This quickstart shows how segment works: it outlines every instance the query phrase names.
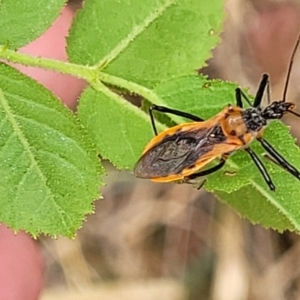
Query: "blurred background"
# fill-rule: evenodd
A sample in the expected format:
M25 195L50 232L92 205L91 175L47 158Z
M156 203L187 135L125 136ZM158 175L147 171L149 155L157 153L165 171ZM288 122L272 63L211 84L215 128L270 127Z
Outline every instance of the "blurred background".
M39 299L43 300L78 299L133 300L137 299L150 300L198 300L206 299L217 300L300 299L300 238L294 233L286 232L282 234L250 224L229 207L221 203L203 189L199 191L187 185L159 184L137 179L130 173L116 171L109 163L105 163L108 174L105 179L107 183L103 191L103 199L95 202L95 214L89 216L74 240L61 237L55 240L44 237L38 239L37 243L43 254L45 275L45 289ZM242 87L250 87L250 91L254 94L263 72L270 73L272 100L281 99L289 59L300 30L300 2L289 0L226 0L225 7L227 15L222 36L222 42L213 50L213 57L201 71L211 77L238 82ZM300 74L300 49L296 56L288 93L288 100L299 104ZM69 12L68 23L80 2L74 1L65 9ZM300 137L296 118L283 120L293 125L292 133ZM78 93L63 101L75 109ZM54 92L64 99L54 88Z

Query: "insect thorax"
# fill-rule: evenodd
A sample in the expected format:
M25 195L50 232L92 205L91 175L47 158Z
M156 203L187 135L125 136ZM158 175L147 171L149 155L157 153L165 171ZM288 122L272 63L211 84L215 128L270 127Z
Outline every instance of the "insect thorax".
M261 110L260 108L250 107L252 108L248 108L243 111L242 116L243 120L248 132L257 132L267 125L267 120L262 115Z
M242 108L238 107L234 107L230 105L229 104L228 109L228 110L223 121L221 122L222 128L223 131L226 136L232 136L234 137L239 136L244 136L248 131L243 115L244 111Z

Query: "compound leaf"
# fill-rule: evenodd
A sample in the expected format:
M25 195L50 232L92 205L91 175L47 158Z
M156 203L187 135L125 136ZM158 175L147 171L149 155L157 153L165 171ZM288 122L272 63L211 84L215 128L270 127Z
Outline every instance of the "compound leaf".
M219 40L218 34L220 31L223 18L223 2L219 0L208 1L204 0L151 0L147 1L133 0L124 1L112 0L91 0L86 2L83 9L78 13L71 30L68 40L68 51L71 62L95 66L105 72L145 86L151 87L156 83L181 75L192 74L203 65L210 55L211 50Z

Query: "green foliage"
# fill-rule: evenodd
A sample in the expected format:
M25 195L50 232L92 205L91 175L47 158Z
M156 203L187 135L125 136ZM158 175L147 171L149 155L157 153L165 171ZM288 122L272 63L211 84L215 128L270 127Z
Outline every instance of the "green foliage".
M70 59L73 62L103 67L105 72L149 87L158 82L182 75L192 74L198 67L203 66L210 54L211 49L215 46L219 38L217 34L221 29L223 13L222 1L218 0L207 1L203 0L152 0L148 1L132 0L124 1L112 0L92 1L86 1L84 9L78 14L68 40L68 51Z
M2 0L0 4L0 44L4 45L8 44L9 48L19 48L25 45L29 42L35 39L40 35L48 28L50 27L53 22L58 16L60 11L67 0L40 0L36 1L28 0L16 1L6 0Z
M222 0L151 0L147 1L87 0L77 14L69 34L67 50L71 64L23 55L14 51L14 47L19 47L35 38L50 25L64 1L37 2L26 0L22 5L4 2L0 8L1 13L2 47L0 58L33 66L37 66L71 74L86 80L90 85L80 96L77 117L67 110L51 93L30 79L8 66L0 65L0 175L1 205L0 220L17 230L24 229L34 235L41 233L53 235L63 234L71 237L79 227L86 214L92 212L94 200L99 197L100 177L103 172L97 155L109 160L119 169L132 169L143 149L153 136L149 118L145 113L124 99L125 92L137 94L145 98L145 108L151 103L168 106L198 115L206 119L216 114L229 103L235 104L234 90L238 84L208 80L204 77L196 75L196 70L204 66L212 49L218 42L224 15ZM230 158L224 169L208 177L206 188L215 193L220 200L227 203L252 221L281 231L285 229L300 230L298 181L277 166L265 162L277 188L276 192L271 192L247 154L240 150ZM274 122L266 131L266 138L292 163L300 169L299 150L285 127L279 122ZM158 117L158 130L163 130L168 125L187 121L169 114L167 117ZM253 149L262 155L261 146L254 142ZM14 25L8 26L8 20L15 20ZM32 14L25 13L34 6Z
M87 141L86 135L70 111L46 89L14 69L2 64L0 68L0 125L1 129L0 140L0 159L1 163L0 174L1 203L0 218L14 229L24 228L35 236L41 232L53 235L60 233L71 237L84 219L85 214L93 212L90 199L99 197L98 190L100 182L98 173L102 171L98 165L96 152Z
M152 130L150 126L148 117L137 108L127 102L120 96L112 92L103 85L100 93L91 88L86 89L81 96L78 109L81 120L89 131L92 136L98 150L101 154L103 158L108 159L119 168L128 168L132 169L144 146L153 136Z

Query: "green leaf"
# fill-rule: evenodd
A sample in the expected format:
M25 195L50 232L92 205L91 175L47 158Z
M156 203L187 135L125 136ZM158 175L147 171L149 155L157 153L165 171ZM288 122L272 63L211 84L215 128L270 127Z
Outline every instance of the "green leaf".
M0 69L0 156L1 167L0 172L0 207L0 220L15 230L23 229L35 236L40 233L48 234L54 236L60 234L72 236L80 226L86 214L93 211L93 200L99 197L99 187L101 183L99 176L101 171L96 152L86 138L86 135L71 112L45 88L7 65L1 64Z
M287 213L284 207L280 207L276 204L277 200L270 202L268 198L264 197L260 191L254 188L250 185L247 185L238 190L233 193L227 193L219 191L213 192L221 202L225 202L239 212L240 216L246 217L254 224L260 224L260 225L268 228L270 227L277 230L281 232L288 229L292 231L299 230L299 226L295 226L292 214ZM274 193L270 192L271 200Z
M91 88L86 89L81 96L78 111L78 115L85 127L86 127L99 152L103 158L108 159L119 168L132 168L140 154L144 146L153 136L153 132L147 115L126 101L120 96L114 93L104 86L101 86L99 92Z
M207 119L221 111L226 105L230 104L235 105L235 90L238 86L237 84L226 82L219 80L209 80L205 77L200 75L198 76L193 75L191 76L185 76L173 79L158 85L154 88L154 92L163 100L160 104L180 110L187 111L204 119ZM180 120L178 117L169 115L174 119Z
M27 0L18 1L2 0L0 7L0 44L4 45L8 43L9 48L19 48L25 45L39 36L48 28L58 16L60 11L67 0L41 0L37 1Z
M239 149L235 154L230 157L224 168L209 176L205 187L216 194L220 199L235 208L241 215L245 216L254 223L258 223L266 227L271 227L280 231L287 229L300 231L300 192L298 180L278 166L262 158L276 186L276 192L271 191L247 153ZM212 117L230 103L235 105L235 84L218 81L210 81L200 76L189 76L175 79L157 86L155 90L166 106L198 115L205 119ZM300 166L300 152L288 130L279 120L271 123L265 132L264 137L291 163L299 170ZM254 142L250 147L260 155L264 152L259 142ZM174 121L180 122L180 118L169 115Z
M150 87L157 83L177 76L195 73L197 68L202 67L210 55L211 50L219 40L218 34L220 30L224 14L223 9L223 1L219 0L208 1L204 0L151 0L147 1L133 0L128 1L108 0L91 0L86 2L83 9L78 13L71 30L68 40L68 52L70 61L86 65L96 65L107 73Z

